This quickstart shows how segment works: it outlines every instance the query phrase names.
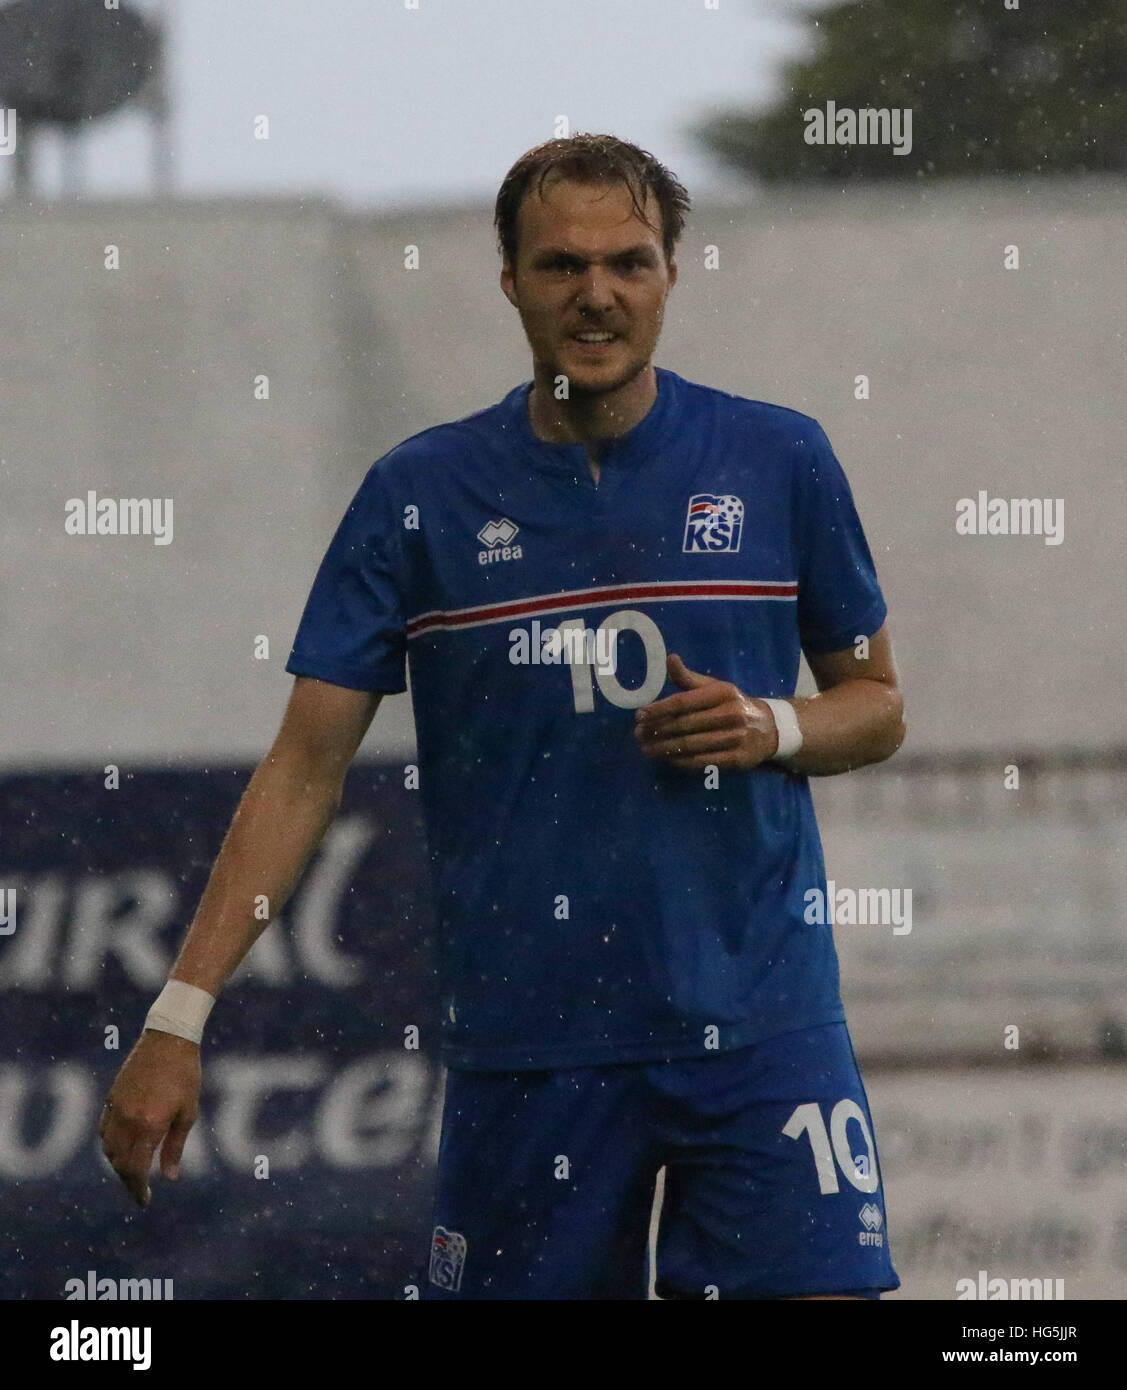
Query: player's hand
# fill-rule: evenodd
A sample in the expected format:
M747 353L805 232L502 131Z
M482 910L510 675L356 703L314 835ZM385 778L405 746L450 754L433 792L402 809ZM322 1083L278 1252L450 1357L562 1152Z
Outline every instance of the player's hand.
M647 757L660 759L685 770L699 770L711 764L723 769L750 770L771 757L778 748L778 733L769 706L744 694L733 684L689 670L675 653L667 657L668 679L679 688L678 692L635 711L635 736Z
M164 1177L177 1179L184 1143L197 1116L201 1074L199 1045L169 1033L146 1030L122 1065L108 1095L98 1127L104 1153L134 1200L143 1208L149 1204L151 1193L148 1179L154 1153L161 1144L160 1167Z

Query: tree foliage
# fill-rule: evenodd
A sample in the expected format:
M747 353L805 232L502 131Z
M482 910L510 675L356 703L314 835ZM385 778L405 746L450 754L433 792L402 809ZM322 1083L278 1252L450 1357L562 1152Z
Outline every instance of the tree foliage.
M694 133L711 153L739 171L765 179L850 179L1034 173L1112 172L1127 169L1127 0L1019 0L1019 9L1006 9L1004 0L850 0L809 16L815 47L812 57L786 66L781 98L766 112L728 111L697 126ZM841 108L906 108L912 110L912 151L895 157L887 146L806 144L804 112L831 102Z

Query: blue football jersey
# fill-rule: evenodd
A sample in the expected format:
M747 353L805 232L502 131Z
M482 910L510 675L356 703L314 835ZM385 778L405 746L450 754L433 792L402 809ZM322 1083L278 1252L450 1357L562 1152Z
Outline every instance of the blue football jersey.
M490 408L410 437L372 466L327 548L285 669L358 690L402 692L409 662L425 823L438 902L443 1060L451 1067L511 1070L684 1057L748 1045L780 1033L843 1020L832 927L804 922L805 892L827 885L808 781L776 764L709 777L646 758L634 738L635 708L671 693L666 654L757 697L793 696L801 652L841 651L880 628L887 612L845 475L817 421L795 411L734 396L657 368L658 395L644 419L607 447L596 484L583 446L540 441L530 426L527 381Z

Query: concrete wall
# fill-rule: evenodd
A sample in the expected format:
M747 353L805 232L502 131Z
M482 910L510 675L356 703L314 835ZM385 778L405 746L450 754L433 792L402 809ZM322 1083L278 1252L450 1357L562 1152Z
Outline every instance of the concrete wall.
M4 766L258 757L274 733L291 681L281 670L318 558L368 463L407 434L486 405L531 373L517 316L500 294L488 207L370 218L346 214L319 200L5 206L0 214L0 643L5 679ZM823 422L852 480L886 589L916 748L1100 745L1121 736L1122 579L1117 547L1124 528L1122 262L1127 183L1089 180L776 195L749 208L699 208L688 228L658 361L693 379L812 412ZM175 542L160 548L144 537L66 537L63 503L94 488L102 495L174 497ZM957 537L954 502L983 488L992 495L1064 498L1064 544L1047 547L1039 537ZM364 750L374 756L411 747L409 696L386 701ZM256 373L270 375L270 401L253 399ZM1021 270L1002 269L1003 247L1020 247ZM854 377L871 377L871 400L854 400ZM403 270L405 245L420 247L421 269ZM270 661L252 658L256 635L270 637ZM102 268L108 244L120 246L121 270ZM702 267L708 245L719 247L719 269Z

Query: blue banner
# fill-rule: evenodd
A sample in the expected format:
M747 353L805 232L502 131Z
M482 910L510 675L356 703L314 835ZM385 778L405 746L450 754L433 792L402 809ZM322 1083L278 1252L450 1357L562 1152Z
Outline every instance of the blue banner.
M22 774L0 778L0 966L5 1042L0 1058L0 1227L8 1254L0 1264L0 1298L104 1298L125 1280L149 1280L158 1297L241 1299L403 1298L423 1278L443 1075L437 1062L438 992L434 973L433 914L418 793L404 787L403 767L357 763L349 773L340 810L284 913L268 927L211 1012L204 1044L200 1118L187 1142L178 1183L154 1175L152 1204L136 1208L101 1153L96 1127L107 1090L166 977L252 767L126 772L115 790L101 773Z

